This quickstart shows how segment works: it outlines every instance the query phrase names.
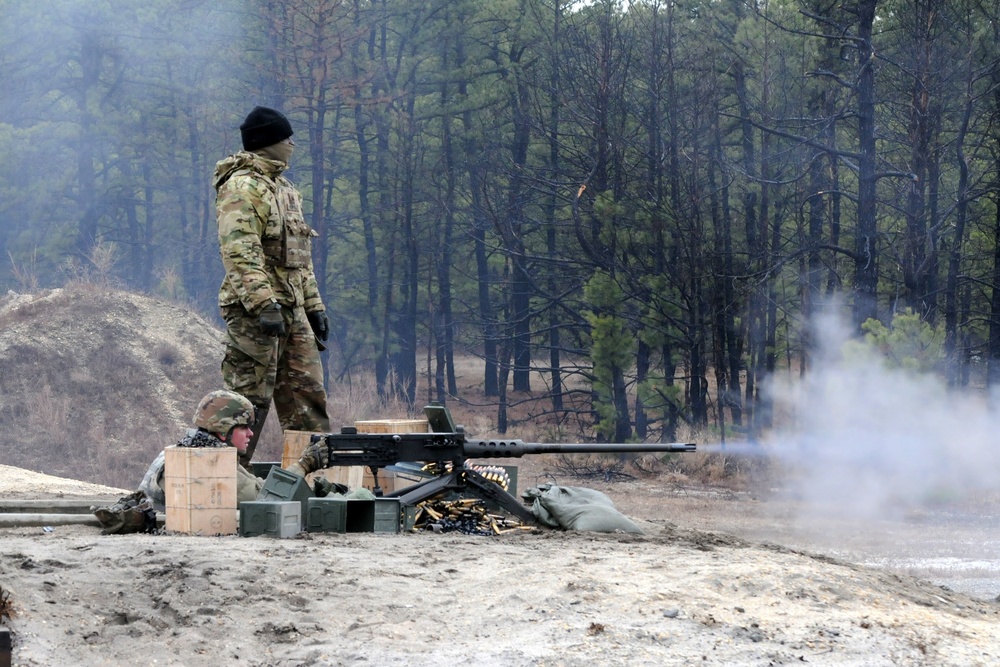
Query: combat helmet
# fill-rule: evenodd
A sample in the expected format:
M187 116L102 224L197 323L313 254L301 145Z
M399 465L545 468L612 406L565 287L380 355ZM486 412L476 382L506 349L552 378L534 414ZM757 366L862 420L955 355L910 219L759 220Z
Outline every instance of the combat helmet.
M212 433L226 435L236 426L250 426L254 423L255 415L255 408L249 400L238 394L224 390L216 390L208 394L200 401L194 416L194 426Z

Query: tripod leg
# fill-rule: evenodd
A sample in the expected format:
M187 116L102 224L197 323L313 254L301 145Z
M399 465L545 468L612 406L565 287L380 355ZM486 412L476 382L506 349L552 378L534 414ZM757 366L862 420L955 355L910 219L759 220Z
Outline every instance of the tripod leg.
M491 501L497 504L526 523L535 524L537 520L532 511L517 499L494 482L485 478L479 473L470 469L464 469L465 481L469 488L467 490L484 500Z
M378 466L372 464L369 469L373 477L373 486L372 493L377 497L383 497L383 492L380 486L378 475Z
M461 491L464 487L454 471L449 473L436 477L388 494L388 497L395 497L400 499L402 505L416 505L423 501L437 496L448 491Z

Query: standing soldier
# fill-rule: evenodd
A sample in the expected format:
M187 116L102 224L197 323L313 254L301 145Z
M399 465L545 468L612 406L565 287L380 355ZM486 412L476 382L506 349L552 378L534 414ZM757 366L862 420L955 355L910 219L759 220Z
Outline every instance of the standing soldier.
M275 110L257 105L240 126L244 150L217 163L214 178L221 255L226 273L219 292L219 307L227 326L226 352L221 367L226 388L248 398L257 410L252 439L239 461L248 466L273 399L282 429L328 432L330 428L318 346L328 338L329 325L313 270L310 239L317 234L305 223L299 191L281 174L288 166L294 148L293 131L287 117Z

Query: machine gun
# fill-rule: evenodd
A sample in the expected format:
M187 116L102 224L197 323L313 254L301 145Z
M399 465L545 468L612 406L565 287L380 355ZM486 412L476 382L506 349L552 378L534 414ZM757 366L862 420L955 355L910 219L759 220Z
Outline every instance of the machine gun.
M356 427L343 427L340 434L312 435L311 442L323 441L327 448L328 466L367 466L372 472L376 497L382 495L378 480L378 469L405 462L419 462L434 463L437 473L429 479L390 493L385 496L399 498L402 505L414 505L447 492L469 493L496 504L523 520L533 524L536 520L531 511L503 488L468 465L468 459L519 457L526 455L554 453L694 452L697 445L690 443L628 444L586 443L564 444L527 443L517 439L467 439L462 427L456 426L447 408L440 404L432 403L424 408L431 433L381 434L358 433Z

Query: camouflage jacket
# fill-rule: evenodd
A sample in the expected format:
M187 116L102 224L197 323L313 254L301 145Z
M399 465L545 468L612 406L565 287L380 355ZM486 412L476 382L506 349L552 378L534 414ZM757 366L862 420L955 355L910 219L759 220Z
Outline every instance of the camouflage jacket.
M311 238L317 235L305 222L301 204L301 196L292 183L280 174L286 165L253 153L241 151L219 162L216 166L213 183L217 193L216 205L220 250L226 274L219 292L219 306L226 306L239 302L252 314L257 314L262 307L273 300L285 306L303 306L306 312L322 311L323 307L311 261Z

